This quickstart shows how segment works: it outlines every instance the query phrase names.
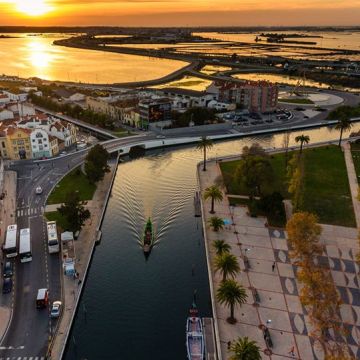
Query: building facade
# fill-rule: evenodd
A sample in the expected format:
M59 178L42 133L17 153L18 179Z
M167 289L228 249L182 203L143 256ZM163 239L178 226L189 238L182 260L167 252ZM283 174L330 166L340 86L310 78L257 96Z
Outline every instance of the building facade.
M143 100L139 102L139 109L141 128L148 129L150 124L159 123L163 123L161 124L171 123L171 112L172 106L170 100L166 98L161 99L153 99Z
M21 159L31 159L32 157L31 147L30 136L31 131L29 129L25 129L9 127L6 130L7 150L9 158L18 160Z
M216 95L218 101L223 102L228 102L237 104L251 112L263 113L272 112L276 110L278 103L278 85L264 81L246 81L242 82L224 81L214 81L205 91Z
M45 130L37 128L31 132L30 136L32 155L33 158L37 159L42 158L46 158L54 156L58 154L59 152L58 142L57 138L47 134Z

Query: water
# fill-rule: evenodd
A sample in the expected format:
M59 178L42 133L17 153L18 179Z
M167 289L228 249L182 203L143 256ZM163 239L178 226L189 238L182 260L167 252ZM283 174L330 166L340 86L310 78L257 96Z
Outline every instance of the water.
M152 58L140 56L71 48L52 45L52 41L65 37L60 34L53 36L26 36L19 34L12 34L19 38L0 39L0 51L1 63L0 74L24 77L24 78L37 77L42 79L88 83L100 83L129 82L155 79L166 75L186 65L184 62L172 60Z
M103 234L101 245L96 248L85 289L74 324L65 358L67 360L82 359L93 360L119 359L126 360L147 360L151 359L164 360L182 360L186 359L185 348L185 322L193 291L197 289L199 307L202 316L211 316L211 310L205 254L200 220L193 217L193 196L197 186L196 165L202 158L202 154L193 147L185 147L172 150L150 152L147 157L120 164L102 228ZM249 138L217 143L209 153L210 158L240 153L243 146L258 142L265 147L282 147L283 135L278 134L254 138ZM138 241L148 215L153 218L158 234L158 240L148 260L145 260ZM321 129L291 133L291 145L296 136L302 133L309 135L311 142L338 139L339 131L323 128ZM353 131L360 129L360 124L353 127ZM192 276L193 265L196 273Z
M312 47L316 47L334 49L343 49L360 50L360 31L315 31L296 31L298 30L271 31L264 30L264 31L236 33L232 34L212 32L194 33L195 36L201 36L205 38L226 41L230 41L251 43L255 43L255 38L263 32L265 33L292 34L296 33L308 36L316 36L314 37L293 38L294 41L303 41L316 42L316 45L309 45ZM304 44L286 44L286 45L298 47L299 46L308 46Z

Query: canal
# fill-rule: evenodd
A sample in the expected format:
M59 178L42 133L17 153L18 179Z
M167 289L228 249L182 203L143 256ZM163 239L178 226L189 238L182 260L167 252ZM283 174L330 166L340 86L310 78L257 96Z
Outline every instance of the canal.
M134 360L156 359L161 360L186 360L185 343L185 323L193 292L197 289L197 302L202 316L211 316L210 297L204 245L202 238L201 220L194 217L193 200L194 193L197 188L196 165L203 157L193 146L149 152L145 157L120 164L102 227L103 235L101 244L96 248L84 291L69 339L65 359L100 360L111 359ZM282 147L283 134L216 143L208 156L217 157L240 153L243 146L258 142L264 147ZM145 221L150 215L157 229L157 242L148 260L144 258L139 242ZM339 132L326 128L300 132L309 135L312 142L333 140L338 138ZM294 133L291 136L291 144L300 133ZM360 130L360 125L355 125L353 130Z

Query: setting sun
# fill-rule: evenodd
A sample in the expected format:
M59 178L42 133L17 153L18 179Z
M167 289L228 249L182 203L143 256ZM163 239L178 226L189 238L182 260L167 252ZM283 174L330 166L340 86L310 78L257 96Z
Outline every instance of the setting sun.
M16 0L16 6L18 11L25 14L29 16L38 16L43 15L51 11L51 7L43 0Z

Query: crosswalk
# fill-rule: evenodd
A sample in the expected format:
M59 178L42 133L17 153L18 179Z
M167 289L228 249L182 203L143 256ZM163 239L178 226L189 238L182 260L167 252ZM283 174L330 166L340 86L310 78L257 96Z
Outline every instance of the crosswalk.
M45 360L45 357L43 356L31 356L19 357L14 356L10 357L0 357L0 360Z
M42 206L38 206L40 207L30 207L18 208L16 212L17 216L17 217L34 216L43 214L44 210L44 207Z

